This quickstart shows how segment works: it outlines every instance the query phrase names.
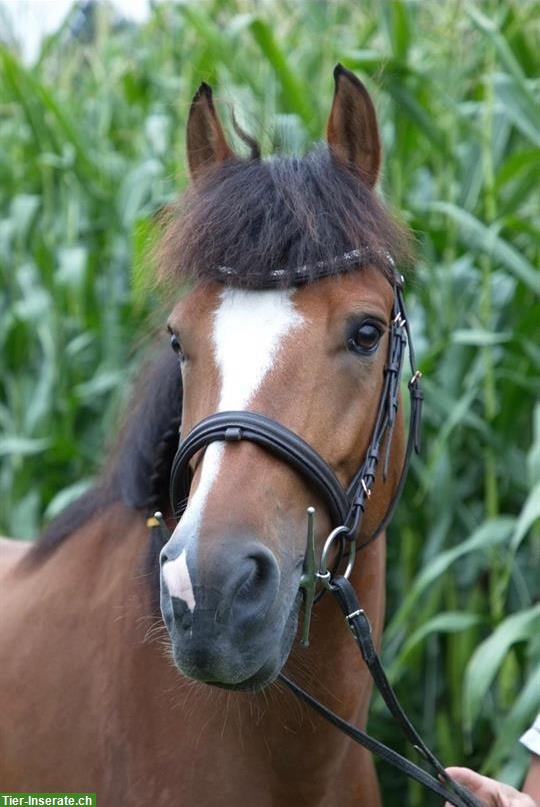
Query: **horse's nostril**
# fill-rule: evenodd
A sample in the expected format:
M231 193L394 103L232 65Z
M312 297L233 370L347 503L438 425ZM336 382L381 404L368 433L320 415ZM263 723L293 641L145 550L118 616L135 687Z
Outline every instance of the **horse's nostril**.
M261 559L254 557L246 559L245 564L246 568L245 577L238 587L235 595L237 600L249 601L258 598L261 589L264 585L266 580L271 574L267 557Z
M184 631L188 631L191 630L193 622L193 615L187 605L182 599L172 596L171 601L173 613L175 618L177 627Z
M279 585L279 570L273 553L264 547L260 547L250 552L241 563L235 585L233 585L233 607L237 616L252 616L264 614L274 601Z

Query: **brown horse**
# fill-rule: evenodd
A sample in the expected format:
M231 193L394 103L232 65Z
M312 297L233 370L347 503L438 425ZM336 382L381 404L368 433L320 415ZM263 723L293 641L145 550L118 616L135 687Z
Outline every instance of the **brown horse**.
M316 506L318 548L332 527L326 505L295 470L253 443L213 443L195 458L188 506L165 547L149 543L146 516L158 507L173 524L168 498L168 481L180 423L183 437L205 416L226 409L257 411L282 423L318 451L345 486L354 475L370 441L382 388L393 292L379 255L406 256L407 238L373 193L380 167L380 144L374 107L362 83L338 65L334 99L327 129L328 144L303 157L262 161L251 139L251 158L239 159L228 146L207 85L202 85L191 106L186 140L192 182L164 237L160 278L184 292L167 321L174 351L158 356L142 381L111 460L96 487L68 509L33 546L1 542L0 703L0 789L18 791L97 791L100 807L155 805L190 807L377 806L381 800L371 757L298 703L276 679L282 669L345 718L365 726L371 685L335 602L326 596L315 607L309 650L296 641L302 601L299 585L305 551L307 506ZM379 640L384 614L385 536L361 551L352 577ZM377 478L359 538L370 536L386 512L398 482L405 449L400 418L392 439L388 476ZM367 249L372 261L295 289L286 282L295 267L320 265L354 249ZM265 275L279 267L284 272L283 288L262 291ZM232 266L244 286L224 285L215 274ZM157 608L160 579L163 620Z

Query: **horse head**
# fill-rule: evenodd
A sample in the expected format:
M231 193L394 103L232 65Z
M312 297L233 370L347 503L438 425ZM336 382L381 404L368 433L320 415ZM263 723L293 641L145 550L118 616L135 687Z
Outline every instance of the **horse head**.
M315 543L319 552L340 515L338 501L333 508L324 482L315 486L311 475L287 460L297 437L300 456L306 445L328 470L329 485L349 492L378 434L377 451L388 448L388 473L372 473L364 519L348 526L360 541L368 540L385 518L398 485L404 452L400 416L385 411L397 405L399 378L387 381L396 317L396 276L390 253L399 258L406 238L375 195L381 152L375 109L365 88L354 75L338 65L335 72L335 93L327 127L327 144L302 158L260 159L256 148L250 159L239 159L227 142L208 85L202 85L193 100L186 132L191 181L179 217L171 223L163 252L168 274L189 279L190 289L171 311L167 328L183 372L182 447L201 421L221 413L226 428L194 445L183 465L189 476L184 500L174 502L183 514L161 554L161 610L171 639L174 661L184 675L212 684L238 689L260 689L274 680L285 664L295 639L302 598L300 587L306 553L306 508L316 508ZM254 413L262 431L258 440L233 431L225 413L236 413L241 425ZM285 432L288 449L281 455L271 447L272 423ZM377 432L382 417L392 419L392 428Z

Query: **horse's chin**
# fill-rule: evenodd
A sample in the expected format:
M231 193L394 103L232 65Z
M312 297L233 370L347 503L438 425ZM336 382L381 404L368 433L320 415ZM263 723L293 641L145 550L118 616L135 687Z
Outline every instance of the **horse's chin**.
M270 663L262 668L254 675L240 682L232 684L218 681L214 682L210 681L206 683L212 686L230 691L253 693L259 692L272 684L276 679L284 664L273 665Z
M183 677L214 687L231 691L254 693L261 691L271 685L278 677L288 659L297 631L299 604L302 596L299 594L290 612L285 624L280 643L275 649L260 665L255 672L246 670L246 677L242 677L242 669L235 669L234 680L225 680L209 675L207 671L203 671L191 666L186 667L185 660L181 657L176 656L173 640L173 657L175 665Z

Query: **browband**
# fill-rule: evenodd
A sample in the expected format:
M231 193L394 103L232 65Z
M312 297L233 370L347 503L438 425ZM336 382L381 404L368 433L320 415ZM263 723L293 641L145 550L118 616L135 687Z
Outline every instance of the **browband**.
M395 262L391 254L385 250L379 250L365 246L361 248L354 249L327 261L320 261L311 265L303 265L293 269L281 268L272 270L263 277L257 277L257 284L256 288L262 290L289 286L294 287L353 270L372 263L387 269L394 278L394 284L403 286L403 277L395 271ZM224 283L232 282L237 286L249 286L252 278L241 275L234 268L226 266L219 266L217 279Z

